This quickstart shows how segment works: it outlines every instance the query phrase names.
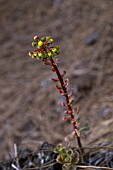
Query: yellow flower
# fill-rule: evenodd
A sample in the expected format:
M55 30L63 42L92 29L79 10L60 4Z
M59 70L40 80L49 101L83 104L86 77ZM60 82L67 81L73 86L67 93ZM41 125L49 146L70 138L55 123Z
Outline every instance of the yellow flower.
M49 43L53 43L53 39L52 38L49 40L51 42Z
M38 53L38 56L41 57L42 57L42 53Z
M48 54L49 57L52 57L52 53L50 51Z
M34 54L35 58L37 55L36 51Z
M56 48L53 48L52 51L53 52L55 53L57 50Z
M34 58L34 55L30 56L33 58Z
M41 41L39 41L38 44L39 48L40 46L41 48L44 43Z

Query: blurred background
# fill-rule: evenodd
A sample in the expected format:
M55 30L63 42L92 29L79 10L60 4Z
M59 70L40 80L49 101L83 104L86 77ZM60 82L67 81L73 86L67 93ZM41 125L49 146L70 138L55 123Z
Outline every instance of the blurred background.
M30 148L34 150L44 142L47 141L52 144L58 144L59 142L63 142L66 135L72 132L72 128L69 122L63 121L64 111L60 105L62 98L57 92L50 80L52 74L49 67L43 65L41 61L37 61L36 59L32 59L28 56L28 52L32 50L31 43L35 35L41 36L39 37L50 35L54 40L56 45L61 46L61 52L59 56L60 61L59 68L61 71L68 70L66 75L70 80L70 85L74 90L75 99L74 108L78 106L80 107L80 117L82 124L87 123L89 124L90 130L86 133L82 134L82 140L84 145L92 146L101 143L112 142L113 138L113 65L113 0L30 0L0 0L0 66L0 152L1 150L0 158L7 158L8 152L13 150L13 144L15 143L19 146L25 148Z

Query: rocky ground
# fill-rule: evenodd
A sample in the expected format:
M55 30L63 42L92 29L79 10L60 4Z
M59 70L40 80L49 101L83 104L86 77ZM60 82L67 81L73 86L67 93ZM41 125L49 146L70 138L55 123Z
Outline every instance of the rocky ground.
M72 131L72 129L69 122L65 122L62 120L64 115L60 103L62 99L52 85L50 78L52 74L48 67L43 66L42 62L30 58L27 53L32 50L31 43L33 39L34 35L43 36L51 35L55 39L55 44L60 45L61 51L59 58L61 62L59 66L60 71L67 70L67 76L70 80L70 85L74 88L75 98L75 107L80 106L80 114L81 122L84 123L88 122L91 130L83 135L82 136L83 145L94 146L100 143L112 142L113 138L112 128L113 129L113 0L97 0L93 1L89 0L26 0L0 0L0 52L1 52L0 59L0 152L0 156L1 160L8 158L8 153L13 150L13 144L15 143L22 148L29 148L35 151L43 142L48 141L49 143L56 144L64 141L64 137Z

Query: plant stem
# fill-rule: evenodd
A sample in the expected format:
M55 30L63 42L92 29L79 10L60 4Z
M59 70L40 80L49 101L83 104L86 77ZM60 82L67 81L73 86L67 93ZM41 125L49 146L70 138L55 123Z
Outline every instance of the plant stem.
M61 74L60 73L59 69L58 69L56 64L55 63L53 59L49 60L51 61L51 64L55 71L60 82L62 89L63 90L66 101L67 106L70 113L68 114L70 114L73 127L75 134L77 138L77 142L80 150L83 154L83 149L80 138L77 128L76 122L74 117L72 107L69 101L69 98L66 87L64 86L64 82Z

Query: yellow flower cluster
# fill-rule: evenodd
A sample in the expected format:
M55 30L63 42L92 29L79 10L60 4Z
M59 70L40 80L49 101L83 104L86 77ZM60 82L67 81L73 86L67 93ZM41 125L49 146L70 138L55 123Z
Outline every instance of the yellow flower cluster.
M44 59L52 59L52 57L56 57L60 52L59 50L59 46L53 47L49 46L55 41L49 36L43 37L41 39L37 36L34 37L34 42L32 42L32 46L34 47L38 47L37 48L35 51L29 52L29 56L33 57L31 58Z

